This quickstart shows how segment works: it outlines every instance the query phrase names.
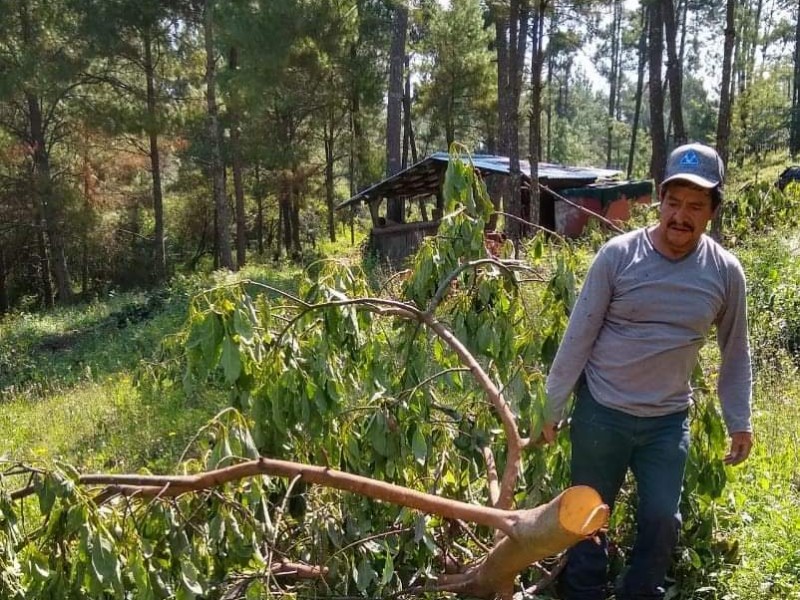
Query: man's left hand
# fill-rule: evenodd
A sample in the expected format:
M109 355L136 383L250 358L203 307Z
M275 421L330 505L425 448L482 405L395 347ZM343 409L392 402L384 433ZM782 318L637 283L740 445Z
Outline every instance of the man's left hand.
M744 461L749 455L753 444L751 432L735 432L730 434L731 440L730 450L724 458L724 463L731 466L736 465Z

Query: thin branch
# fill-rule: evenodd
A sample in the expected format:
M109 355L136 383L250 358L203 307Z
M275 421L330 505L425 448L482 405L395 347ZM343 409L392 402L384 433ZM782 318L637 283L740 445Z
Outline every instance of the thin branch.
M567 241L564 237L556 232L539 224L534 223L512 214L501 211L495 211L493 214L502 216L513 220L535 229L539 230L559 238L563 242Z
M452 282L464 271L468 269L475 269L480 266L490 264L497 267L513 280L513 273L509 266L499 260L492 258L486 258L464 263L460 265L449 274L441 283L430 302L426 311L428 314L432 314L445 297L449 290Z

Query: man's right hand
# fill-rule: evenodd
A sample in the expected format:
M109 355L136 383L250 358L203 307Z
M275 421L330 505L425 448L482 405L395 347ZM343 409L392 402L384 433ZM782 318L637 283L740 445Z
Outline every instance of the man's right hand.
M555 422L545 422L542 429L541 438L544 444L549 444L553 442L556 438L558 432L560 428L560 424Z

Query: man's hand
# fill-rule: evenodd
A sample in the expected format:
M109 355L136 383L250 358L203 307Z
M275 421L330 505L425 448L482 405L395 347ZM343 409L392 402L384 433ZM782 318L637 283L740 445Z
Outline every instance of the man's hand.
M730 434L731 440L730 450L724 458L724 463L731 466L736 465L744 461L749 455L753 444L751 432L735 432Z
M563 422L555 423L557 422L545 422L542 429L541 438L541 442L546 445L552 443L556 438L558 432L561 428Z

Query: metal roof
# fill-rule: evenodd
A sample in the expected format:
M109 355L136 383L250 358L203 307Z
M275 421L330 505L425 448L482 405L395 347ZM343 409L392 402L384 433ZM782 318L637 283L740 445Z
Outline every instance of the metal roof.
M363 201L396 196L411 198L422 195L433 195L439 190L449 161L449 153L438 152L413 165L363 190L336 208L342 208ZM621 175L623 171L588 167L568 166L539 162L539 178L542 183L554 189L583 186L597 181L616 178ZM510 161L508 157L494 155L478 154L471 157L472 163L484 175L495 173L510 175ZM520 168L525 183L530 180L530 168L528 160L520 160Z

